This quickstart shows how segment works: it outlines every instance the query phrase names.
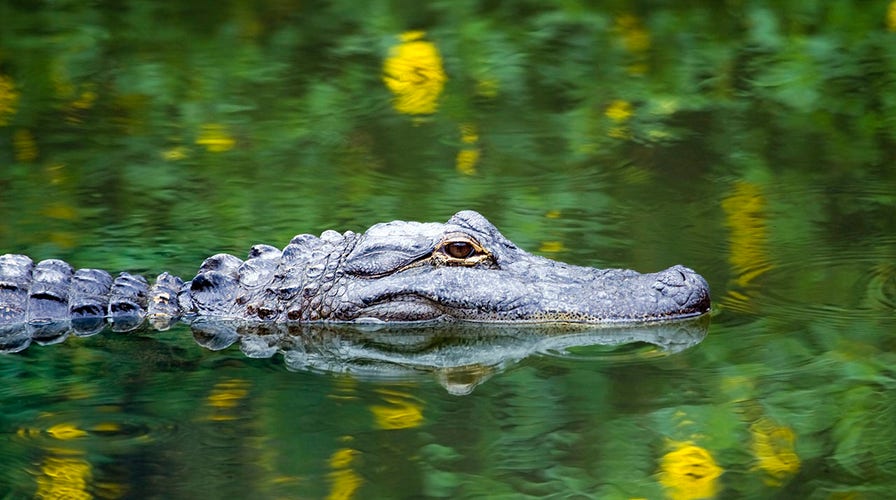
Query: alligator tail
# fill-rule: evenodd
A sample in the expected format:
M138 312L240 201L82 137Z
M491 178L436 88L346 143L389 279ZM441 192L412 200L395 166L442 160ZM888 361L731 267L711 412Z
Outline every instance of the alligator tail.
M30 334L35 340L54 337L69 329L80 335L86 335L98 332L110 321L115 331L126 331L137 328L146 318L155 329L166 329L183 314L178 297L184 289L184 282L179 278L163 272L151 286L143 276L123 272L114 278L108 272L96 269L75 269L63 260L50 259L35 263L25 255L8 254L0 256L0 328L11 332L16 326L28 325L34 329Z

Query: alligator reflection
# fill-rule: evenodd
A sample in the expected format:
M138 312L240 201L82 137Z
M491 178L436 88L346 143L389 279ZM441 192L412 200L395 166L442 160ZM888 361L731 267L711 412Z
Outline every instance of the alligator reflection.
M451 394L467 394L487 379L530 356L539 355L597 358L618 356L621 346L644 346L633 353L641 358L680 352L701 342L705 336L709 325L709 314L691 320L608 326L586 325L535 325L467 323L432 324L287 324L259 323L201 318L190 323L195 342L212 351L223 350L237 344L246 357L269 358L280 352L289 370L348 374L363 379L395 379L434 376ZM32 341L44 345L60 342L70 334L82 336L98 333L102 328L85 329L83 325L59 324L55 325L28 326L0 331L0 352L15 352L26 348ZM112 325L111 329L121 331L121 325Z

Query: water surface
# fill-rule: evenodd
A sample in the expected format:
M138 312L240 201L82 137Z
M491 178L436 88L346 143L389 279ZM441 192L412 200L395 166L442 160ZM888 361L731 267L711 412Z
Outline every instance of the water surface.
M470 353L515 353L450 372L418 367L382 376L239 344L199 345L189 327L74 336L0 357L0 492L11 498L194 498L198 496L317 498L578 497L617 498L886 498L896 484L896 372L896 223L894 6L883 3L732 2L723 10L646 2L640 9L433 3L425 8L264 2L252 7L235 4L28 5L4 1L0 14L0 251L66 259L75 266L192 276L204 257L223 251L243 256L255 242L284 246L295 233L354 230L392 219L443 221L462 208L480 210L515 243L535 253L581 265L656 271L680 262L701 272L712 286L713 318L699 341L673 352L645 343L512 349L472 343ZM428 341L447 332L406 337L414 355L447 345Z

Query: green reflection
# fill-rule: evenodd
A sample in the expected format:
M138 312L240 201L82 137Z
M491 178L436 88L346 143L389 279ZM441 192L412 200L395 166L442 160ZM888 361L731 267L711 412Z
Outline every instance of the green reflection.
M597 496L603 498L661 498L667 495L760 498L884 498L892 493L896 412L894 354L896 158L896 2L884 1L669 3L430 2L423 6L390 2L31 2L0 0L0 250L71 260L76 266L189 275L206 256L223 251L243 255L254 242L285 245L295 233L361 229L388 219L442 220L462 207L480 210L525 249L577 263L652 271L682 262L708 276L718 309L707 337L691 349L653 358L642 350L527 357L499 370L480 366L402 381L285 370L281 359L247 359L241 352L198 350L189 331L101 335L0 357L1 482L12 497L59 496L194 498L198 496L371 497Z

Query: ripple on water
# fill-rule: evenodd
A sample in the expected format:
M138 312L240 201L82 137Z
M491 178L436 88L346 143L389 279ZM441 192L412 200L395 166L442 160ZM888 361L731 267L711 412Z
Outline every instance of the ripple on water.
M176 423L157 419L150 416L129 413L116 406L102 406L88 411L43 412L36 418L21 423L15 431L15 440L23 446L48 450L69 448L81 450L101 447L105 451L112 453L127 451L136 446L175 439L179 429Z
M745 274L734 276L729 287L716 302L721 309L743 314L772 316L784 319L809 319L839 322L872 318L896 312L896 266L893 259L896 237L877 238L874 243L855 248L840 248L808 244L785 249L778 258L773 259L761 273L742 279Z
M717 311L724 311L721 321L759 316L791 320L814 320L844 322L873 318L893 313L895 308L894 262L896 254L896 236L863 232L856 235L853 227L835 221L867 209L867 217L874 217L874 206L883 197L892 196L887 190L876 185L829 185L800 178L790 178L783 174L774 182L753 182L740 179L718 179L723 193L720 207L707 207L702 219L723 216L724 233L698 235L698 244L704 247L704 258L716 261L708 265L707 274L713 288L714 305Z

